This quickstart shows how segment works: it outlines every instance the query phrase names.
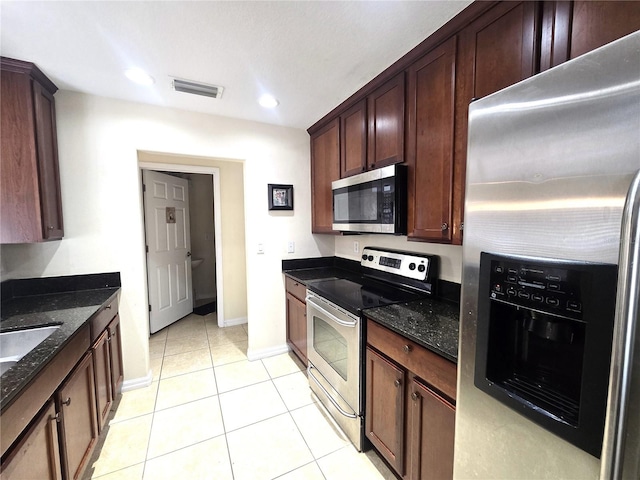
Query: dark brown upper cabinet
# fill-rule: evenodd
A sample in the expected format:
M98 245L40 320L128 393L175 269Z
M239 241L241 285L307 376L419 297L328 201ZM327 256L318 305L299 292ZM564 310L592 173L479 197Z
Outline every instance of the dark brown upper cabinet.
M1 76L0 115L1 120L0 131L1 142L0 159L1 176L0 219L0 243L30 243L61 239L63 235L63 227L58 160L54 94L58 89L34 64L2 57L0 63Z
M331 187L331 182L340 178L340 126L339 117L335 119L311 135L311 184L312 206L312 233L339 233L332 229L333 219L333 199Z
M456 37L449 40L426 55L410 67L407 73L407 113L406 152L408 168L408 238L450 243L452 237L454 174L454 123L456 60Z
M543 2L542 28L540 60L540 70L543 71L595 49L636 31L640 28L640 1L586 1L573 1Z
M367 97L368 119L368 136L367 169L373 169L404 162L404 144L405 86L404 71L377 89Z
M347 110L340 116L340 133L341 137L340 147L341 151L340 160L340 177L342 178L361 173L367 170L367 103L365 98Z
M539 11L539 3L528 2L500 2L460 31L457 54L456 73L454 180L453 205L453 220L452 243L461 245L463 237L464 188L466 174L468 115L469 105L474 98L481 98L536 74L536 60Z

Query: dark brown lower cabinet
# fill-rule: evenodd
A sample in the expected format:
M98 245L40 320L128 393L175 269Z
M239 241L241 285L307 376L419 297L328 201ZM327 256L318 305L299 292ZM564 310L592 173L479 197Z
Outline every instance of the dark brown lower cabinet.
M98 427L99 431L101 431L108 417L113 400L112 389L112 380L109 341L109 332L107 328L100 336L94 344L92 348L93 365L95 376L95 384Z
M367 324L365 422L366 435L378 452L403 480L451 479L453 474L454 433L455 427L456 365L406 338L368 319Z
M88 352L61 386L56 395L56 402L60 416L60 442L62 449L62 464L66 480L75 480L80 478L89 459L98 435L93 363L92 353Z
M3 480L18 479L60 480L62 476L60 461L60 453L58 437L57 417L54 402L50 401L45 406L26 433L7 459L3 459L2 470L0 476Z
M394 468L401 476L404 472L404 439L405 371L394 364L370 348L366 348L366 396L367 414L365 420L365 427L368 438L380 453Z
M121 392L123 381L123 362L120 323L120 319L117 313L108 326L109 335L108 338L109 348L112 391L113 398L115 399Z
M287 336L288 342L292 349L304 364L307 365L307 329L306 304L295 297L290 293L286 293L286 300L287 328Z
M407 426L409 449L407 453L407 471L406 478L414 480L437 479L453 479L453 464L455 417L455 408L444 398L414 377L409 386L409 390L407 414L408 421Z

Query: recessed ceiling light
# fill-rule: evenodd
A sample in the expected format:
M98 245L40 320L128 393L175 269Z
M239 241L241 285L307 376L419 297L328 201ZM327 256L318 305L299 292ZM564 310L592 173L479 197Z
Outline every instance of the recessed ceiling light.
M155 82L154 78L147 73L141 69L137 68L132 68L125 71L125 75L132 81L140 85L149 86L154 84Z
M279 103L277 99L271 95L267 94L265 94L260 97L259 102L260 105L265 108L275 108Z

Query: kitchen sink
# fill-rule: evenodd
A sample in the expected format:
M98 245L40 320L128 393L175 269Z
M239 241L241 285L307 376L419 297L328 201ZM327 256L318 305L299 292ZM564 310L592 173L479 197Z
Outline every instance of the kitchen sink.
M59 328L60 325L47 326L13 331L4 332L0 333L0 376L19 361L19 360L32 350Z

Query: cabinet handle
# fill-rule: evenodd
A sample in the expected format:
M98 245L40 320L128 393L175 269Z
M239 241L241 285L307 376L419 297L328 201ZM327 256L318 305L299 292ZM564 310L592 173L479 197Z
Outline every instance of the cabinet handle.
M69 406L71 402L71 398L69 396L66 400L61 402L63 404L61 405Z
M421 398L419 393L414 391L414 392L411 393L411 399L415 401Z
M445 222L446 223L442 223L441 228L441 229L443 232L449 229L449 227L447 223Z
M54 230L54 226L48 226L49 231L50 230Z
M296 281L294 284L295 287L298 287L299 285L298 281L297 283Z
M412 351L412 347L408 344L403 346L403 351L406 353L408 353Z
M110 310L112 308L111 304L110 304L105 307L105 308Z
M400 387L401 383L402 382L398 379L397 378L394 382L394 386L396 387Z
M464 222L461 222L459 230L462 232L464 229Z

